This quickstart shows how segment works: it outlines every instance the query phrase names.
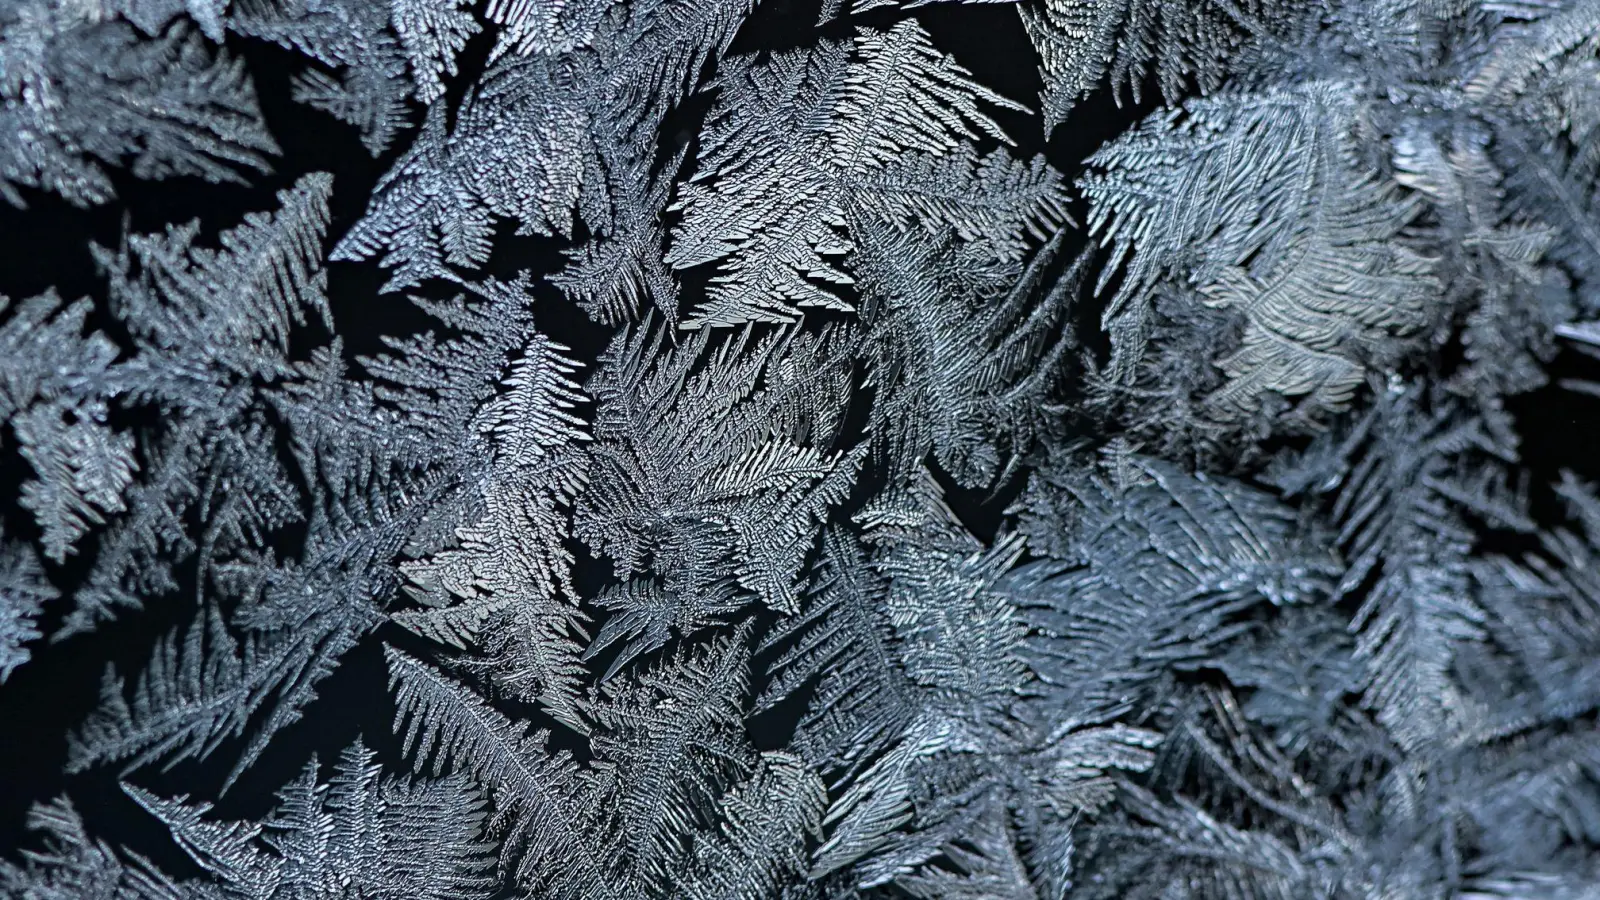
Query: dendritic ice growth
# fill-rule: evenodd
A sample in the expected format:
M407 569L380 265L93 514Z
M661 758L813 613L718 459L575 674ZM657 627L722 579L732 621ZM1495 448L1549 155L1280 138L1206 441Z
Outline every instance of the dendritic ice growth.
M1593 460L1600 352L1600 0L694 0L13 0L0 6L0 291L0 715L5 718L0 894L25 900L544 898L551 900L1256 900L1594 900L1600 875L1600 468Z

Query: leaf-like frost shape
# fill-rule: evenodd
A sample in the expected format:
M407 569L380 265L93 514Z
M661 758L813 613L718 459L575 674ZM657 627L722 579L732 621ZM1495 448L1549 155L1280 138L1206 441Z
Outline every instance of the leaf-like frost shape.
M431 104L445 92L443 79L455 75L457 70L456 57L479 27L469 11L460 8L471 4L466 0L389 0L389 21L407 55L416 87L416 97L425 104Z
M1548 254L1577 277L1574 287L1584 306L1592 310L1600 300L1595 277L1600 274L1600 222L1596 218L1596 178L1600 171L1600 116L1595 113L1594 70L1600 39L1600 5L1585 0L1559 3L1530 4L1509 10L1487 38L1485 51L1477 56L1459 88L1468 107L1492 128L1494 157L1504 171L1504 199L1509 210L1530 221L1554 226Z
M1059 234L1043 247L1020 274L1007 265L989 279L989 272L975 271L954 240L864 220L857 229L857 250L851 258L863 299L862 318L867 328L860 349L869 370L866 385L874 392L869 427L877 452L887 459L894 479L910 478L930 452L943 469L967 486L982 487L1018 464L1058 408L1051 393L1060 383L1065 356L1075 339L1065 319L1084 266L1074 264L1040 299L1035 297L1062 241Z
M772 897L804 871L806 839L817 831L828 798L823 782L797 758L787 752L762 753L754 775L731 790L722 803L723 818L716 836L696 842L693 872L679 888L688 900L765 900Z
M272 734L298 720L302 708L315 696L315 688L377 617L369 609L337 607L302 611L296 627L235 638L215 610L204 611L180 634L175 630L158 643L134 687L130 704L123 680L108 666L102 685L100 706L69 739L68 771L79 771L112 760L127 760L128 770L165 759L169 764L211 756L223 743L243 735L254 717L265 708L267 713L228 775L227 785L258 758ZM334 592L332 601L346 600Z
M1113 376L1127 377L1144 353L1152 294L1160 288L1195 291L1200 302L1241 316L1245 326L1240 346L1217 362L1229 379L1208 401L1211 415L1228 421L1251 413L1266 392L1309 398L1314 407L1342 408L1365 379L1365 370L1392 365L1406 345L1396 339L1412 335L1431 321L1438 292L1431 261L1406 247L1402 233L1420 206L1357 164L1354 135L1362 114L1347 84L1317 82L1254 93L1227 93L1186 104L1183 111L1158 114L1089 158L1094 170L1080 182L1091 204L1090 228L1115 249L1098 287L1122 270L1123 282L1107 306L1103 320L1113 339Z
M724 53L742 22L760 0L640 0L613 6L605 27L598 29L593 43L601 59L603 93L609 108L607 118L619 137L649 134L667 113L699 83L702 69Z
M1014 3L1038 57L1040 75L1044 83L1040 96L1047 133L1064 122L1074 106L1106 82L1118 99L1129 92L1136 104L1152 80L1167 104L1176 103L1191 87L1204 94L1214 91L1248 59L1251 43L1273 44L1275 26L1292 22L1300 10L1295 0L1199 0L1195 2L1155 0L949 0L967 3ZM914 8L942 0L825 0L823 20L831 18L843 2L857 13L885 6Z
M610 861L594 848L584 829L586 812L578 801L581 775L567 751L546 751L548 732L528 733L461 685L436 670L392 648L385 648L396 705L395 730L404 729L404 750L419 771L431 767L437 775L448 765L469 773L492 794L496 811L492 827L502 838L502 863L524 887L564 900L621 900L607 872Z
M893 646L893 629L882 606L888 584L869 563L857 541L842 529L833 526L824 533L821 563L799 613L779 623L761 647L785 646L783 652L768 667L769 684L756 701L756 711L771 709L811 685L811 701L799 722L792 746L817 768L841 765L848 759L880 749L908 728L916 703Z
M284 382L303 375L291 359L290 333L311 321L329 324L320 245L332 179L315 172L279 194L281 208L274 214L247 213L244 223L219 235L220 251L194 245L199 223L171 227L165 234L129 236L119 252L91 248L110 280L111 310L121 320L135 347L132 357L114 362L119 348L98 334L80 339L84 303L56 315L51 295L28 301L7 321L0 339L18 353L0 379L0 406L33 405L20 420L26 451L52 472L51 484L31 493L53 524L43 522L48 549L58 556L103 512L119 511L105 530L85 585L77 591L63 633L88 629L120 607L137 607L145 596L175 590L173 569L194 551L186 514L197 502L206 507L217 556L254 543L260 533L301 515L295 489L273 450L261 412ZM162 428L135 453L132 446L105 425L111 400L124 409L162 412ZM199 496L202 482L213 492L230 481L241 488L208 505ZM205 481L199 470L206 464L224 478ZM140 476L128 485L137 458Z
M128 165L135 176L151 180L192 174L214 182L243 182L240 170L268 171L266 157L279 151L264 127L253 89L240 61L207 49L204 39L179 22L154 39L144 39L128 22L81 22L66 8L40 0L26 0L0 14L0 197L19 207L25 204L15 185L51 191L80 206L107 202L114 193L104 165Z
M1021 21L1043 55L1047 127L1095 84L1207 93L1107 144L1083 181L1094 226L1113 251L1063 259L1066 192L1042 159L1015 159L995 120L1021 111L942 54L896 0L855 2L877 27L799 35L743 30L757 54L718 61L755 0L20 0L0 15L0 189L17 202L44 188L83 205L104 199L117 174L239 176L269 152L240 63L190 33L184 10L211 42L261 36L312 59L293 94L357 126L375 153L425 104L426 121L338 249L341 259L381 258L394 287L446 279L473 298L411 300L438 323L348 370L322 264L332 178L313 173L241 226L190 222L94 251L108 296L71 304L48 294L0 309L0 435L19 462L14 522L41 547L0 546L0 678L33 652L56 588L73 586L66 636L125 608L179 601L143 672L109 672L101 706L68 741L68 767L168 764L173 777L252 766L352 647L395 623L436 641L438 664L386 649L401 752L434 781L388 781L359 744L322 776L314 761L259 821L223 821L208 804L128 789L203 870L180 884L105 842L62 800L33 810L41 845L0 866L0 892L35 900L526 896L564 900L844 900L862 897L1169 900L1579 897L1598 880L1600 741L1586 727L1600 703L1600 500L1569 481L1570 527L1541 531L1512 476L1521 429L1505 400L1549 378L1553 334L1598 346L1600 102L1596 0L1301 5L1297 0L1026 0ZM569 256L553 283L603 327L572 323L573 352L534 328L549 267L503 282L465 272L501 259L505 226ZM1112 364L1079 383L1072 303L1085 270L1104 258ZM455 71L479 27L486 61L482 72ZM1274 441L1327 419L1304 452ZM678 269L698 306L680 328ZM87 571L36 562L78 551ZM581 349L623 326L597 361ZM1239 477L1194 472L1180 455Z
M650 144L663 116L698 80L704 63L722 53L752 0L660 0L609 7L599 2L553 3L542 0L491 3L491 14L513 25L502 33L494 61L453 113L434 103L416 141L380 182L364 216L337 246L333 259L355 260L383 254L383 265L396 271L385 291L413 286L428 278L451 276L450 267L476 269L488 261L490 238L496 217L513 218L522 234L571 234L575 209L593 234L610 235L619 228L626 243L659 211L640 207L651 197L638 183L650 166L639 148ZM553 20L559 20L551 47L539 50ZM533 28L522 35L516 22ZM508 52L525 44L528 53Z
M1090 860L1095 869L1107 872L1085 892L1094 897L1126 896L1159 896L1180 891L1196 897L1246 896L1287 900L1317 890L1312 879L1321 876L1301 854L1300 849L1267 830L1244 829L1215 816L1182 796L1169 804L1139 786L1124 783L1119 798L1132 821L1108 827L1107 852ZM1337 848L1328 848L1329 863L1345 862L1337 857Z
M833 777L823 843L813 855L812 877L846 870L861 888L893 882L910 890L960 877L935 859L958 860L976 843L1002 855L1017 853L1058 865L1070 851L1072 821L1079 813L1099 810L1111 796L1111 772L1149 769L1159 734L1106 720L1123 710L1103 712L1040 679L1030 642L1060 640L1059 634L1030 635L1027 609L1051 603L1053 586L1030 566L1016 566L1024 548L1018 535L1002 535L989 547L966 533L930 482L924 480L902 497L868 511L871 541L879 548L872 565L888 579L882 586L852 570L849 554L826 560L840 603L831 607L838 625L814 619L775 636L796 648L780 660L774 685L789 692L813 653L860 653L860 663L821 673L805 725L803 745ZM847 602L872 602L889 626L888 635L869 617L848 610ZM1001 848L990 816L1001 816L1017 825ZM1023 876L1023 884L1060 885L1060 877L1035 873ZM883 656L889 658L889 679L874 672ZM827 553L842 553L835 536L830 535ZM809 749L818 740L833 740L834 746Z
M1351 625L1360 631L1355 655L1363 661L1365 698L1402 745L1414 750L1445 740L1463 728L1461 703L1454 701L1459 692L1448 675L1456 644L1482 638L1483 612L1471 597L1464 562L1469 546L1459 524L1436 514L1440 500L1430 489L1430 482L1442 477L1446 462L1439 443L1460 439L1448 432L1432 434L1425 430L1403 434L1391 449L1397 457L1360 470L1340 498L1339 508L1354 565L1344 582L1349 591L1372 569L1379 566L1380 580L1370 590Z
M1273 12L1274 0L1236 4L1228 0L1177 2L1173 0L1033 0L1018 6L1025 26L1039 54L1044 86L1042 101L1047 129L1063 123L1072 107L1108 78L1114 91L1131 90L1136 103L1153 67L1162 97L1169 103L1176 101L1191 82L1203 92L1215 91L1231 68L1242 43L1241 32L1264 37L1265 13Z
M1473 536L1467 515L1503 527L1526 527L1519 500L1497 482L1492 448L1477 421L1457 414L1437 397L1430 404L1419 390L1381 392L1377 403L1341 435L1328 435L1310 447L1303 471L1291 468L1285 486L1315 485L1335 492L1332 513L1348 563L1337 593L1362 599L1350 626L1357 638L1354 656L1361 664L1363 699L1404 749L1421 755L1463 738L1475 727L1472 709L1450 671L1460 646L1484 639L1485 613L1473 597L1470 573Z
M198 330L216 346L207 349L220 358L267 376L283 365L269 356L273 350L280 359L287 355L292 329L313 320L331 328L332 316L327 303L321 244L329 219L328 205L333 179L325 173L311 173L278 195L279 209L272 213L246 212L243 223L218 235L219 250L193 245L199 223L169 229L165 234L130 237L129 250L142 269L137 280L127 277L127 262L102 254L107 266L116 266L118 310L138 336L158 345L199 342ZM135 370L153 373L160 364L153 360Z
M363 143L373 156L380 155L408 123L407 101L414 96L424 104L433 104L445 91L444 79L457 74L456 58L480 27L463 0L234 0L228 23L229 30L272 41L298 52L327 68L308 68L293 80L294 98L360 129Z
M58 563L74 552L77 541L94 525L104 524L107 515L125 511L124 494L138 468L131 435L113 431L107 422L104 380L118 352L116 345L100 332L82 334L92 303L86 298L63 308L53 290L21 303L0 330L0 418L10 421L23 456L35 473L22 484L21 504L32 513L41 529L45 554ZM0 296L0 313L7 312L11 302Z
M1486 667L1487 679L1478 681L1478 691L1489 710L1498 710L1496 732L1508 732L1577 715L1600 705L1600 579L1600 506L1593 487L1566 471L1556 488L1577 528L1555 528L1540 534L1541 551L1517 560L1494 557L1478 561L1472 570L1478 599L1488 617L1486 628L1494 645L1504 650Z
M1520 440L1514 418L1504 410L1504 399L1542 387L1548 380L1547 366L1556 351L1555 335L1575 314L1568 274L1553 264L1551 249L1572 246L1572 229L1551 227L1547 214L1530 221L1507 200L1514 195L1525 210L1530 203L1501 166L1496 152L1507 144L1482 122L1471 120L1440 134L1418 121L1391 139L1396 180L1424 197L1436 224L1424 230L1430 253L1438 257L1442 290L1471 304L1460 338L1466 363L1448 378L1452 392L1473 397L1487 428L1505 448L1515 447ZM1545 159L1518 170L1549 164Z
M422 509L397 489L417 448L373 402L370 389L345 381L337 342L298 359L304 326L329 323L320 248L332 178L316 172L281 194L277 214L249 214L244 224L219 235L220 251L194 245L197 224L173 228L163 235L131 236L120 252L97 251L111 275L112 310L123 315L137 352L106 378L122 402L163 413L145 473L129 494L135 505L106 534L67 629L90 628L115 605L133 604L172 592L191 578L202 607L187 628L177 629L159 644L131 693L109 672L101 707L72 739L68 763L74 770L116 759L135 765L205 758L253 725L257 726L229 774L228 783L257 758L272 735L293 722L344 653L381 620L381 607L396 587L391 562ZM283 529L304 522L299 536Z
M1508 108L1537 95L1551 76L1559 76L1565 66L1582 61L1600 49L1600 6L1588 0L1575 0L1566 3L1532 4L1516 9L1494 33L1487 52L1481 55L1463 86L1466 96L1491 108Z
M29 546L12 541L7 541L0 534L0 685L17 669L31 658L31 652L25 645L41 636L38 619L45 604L56 599L59 593L45 577L42 567Z
M596 762L588 804L601 814L601 836L613 855L619 888L628 895L662 895L683 874L680 870L698 830L712 823L720 790L748 772L753 754L744 733L742 713L747 691L748 669L747 629L740 629L707 645L689 646L656 664L603 684L589 710L596 724L590 747Z
M339 74L311 67L293 81L293 97L360 129L363 143L374 157L384 152L399 130L408 126L406 102L413 92L412 80L405 77L409 57L419 91L437 93L437 72L452 65L454 49L465 41L459 12L439 7L426 14L429 26L438 26L441 33L422 35L415 1L406 9L406 0L366 2L362 0L236 0L228 22L229 30L272 41L304 55Z
M396 270L385 291L409 288L428 278L452 276L446 264L474 270L487 262L495 215L518 220L522 233L569 233L573 224L572 210L586 181L592 179L591 112L560 83L566 77L552 60L537 56L503 60L484 75L455 115L455 127L446 133L447 109L435 103L414 143L377 184L366 215L343 237L330 258L355 261L385 251L384 266Z
M597 321L615 326L638 319L649 301L670 325L677 325L679 289L662 255L665 231L661 220L673 185L668 176L680 170L682 153L663 167L661 176L651 179L645 159L630 159L613 170L613 196L615 208L610 233L566 252L572 262L550 279Z
M570 555L561 542L571 526L567 511L586 480L586 458L579 445L589 437L571 408L583 399L571 377L576 365L564 356L566 348L535 332L505 379L506 392L485 403L475 418L476 429L487 437L493 458L480 486L482 517L455 529L459 545L403 565L414 597L433 609L395 613L392 618L414 631L454 646L487 643L494 649L499 679L521 696L536 699L561 722L579 730L585 728L577 712L580 646L573 635L583 636L571 586Z
M123 494L137 470L131 435L113 433L107 425L107 408L100 401L77 404L38 404L11 420L22 454L39 477L24 484L20 503L34 514L44 530L42 541L47 555L61 563L91 524L103 524L103 514L124 511Z
M137 352L101 378L102 390L125 407L160 409L164 428L142 448L144 472L128 491L128 514L111 525L65 630L89 629L119 606L140 606L142 596L175 590L174 567L196 550L186 513L196 506L206 508L208 554L200 565L258 543L260 534L305 515L298 492L275 450L263 409L276 402L286 418L296 418L295 406L312 413L316 402L295 403L285 385L307 374L293 362L290 334L312 321L329 326L321 245L332 178L314 172L279 194L280 208L275 214L249 213L242 225L219 234L220 251L197 245L198 222L169 227L165 234L131 235L117 252L93 247L97 260L108 273L112 309L124 322ZM303 460L312 474L325 467L314 460ZM343 453L326 456L324 463L344 458Z
M1099 474L1088 461L1065 455L1034 477L1018 504L1023 530L1037 551L1071 564L1036 563L1023 570L1039 587L1017 596L1032 631L1027 654L1038 675L1078 717L1091 718L1149 687L1165 668L1203 659L1240 630L1235 614L1264 601L1274 604L1304 602L1328 591L1337 562L1301 531L1294 511L1264 492L1233 481L1186 474L1172 465L1114 450Z
M1388 739L1368 718L1350 714L1344 698L1360 691L1361 663L1353 658L1354 641L1348 633L1347 618L1328 606L1302 606L1282 618L1281 625L1253 635L1230 648L1215 663L1235 688L1250 693L1240 704L1242 715L1268 733L1273 744L1290 759L1308 756L1336 772L1348 771L1362 764L1367 757L1380 755Z
M919 900L1032 900L1041 896L1030 879L1029 871L1003 809L991 806L970 834L959 844L948 846L943 853L952 867L926 865L895 883Z
M932 688L949 704L948 715L978 717L984 706L1018 689L1028 677L1021 653L1026 629L1010 597L998 587L1005 573L1017 565L1025 546L1015 534L986 548L973 539L963 540L933 533L895 545L878 563L891 582L884 606L897 636L906 673L913 682Z
M861 453L831 452L849 382L848 335L832 328L814 336L786 330L757 339L750 328L734 337L703 331L669 351L664 329L641 326L622 332L605 354L587 388L597 401L590 482L575 512L574 534L611 560L619 579L648 573L663 579L663 589L692 603L735 588L777 610L795 609L801 567L828 509L842 500L852 484ZM666 622L653 632L664 638Z
M507 53L528 54L561 54L588 45L594 37L595 26L612 4L612 0L490 0L484 14L501 28L491 56L492 61Z
M115 900L185 900L190 897L147 860L133 853L118 854L109 843L91 836L80 813L64 795L47 802L35 803L27 813L27 829L44 834L43 849L25 851L23 865L0 859L0 887L8 896L38 900L81 900L85 898L111 898Z
M666 259L676 269L720 262L706 299L684 327L736 325L748 321L790 322L807 305L848 310L848 303L820 283L851 284L850 278L827 259L852 250L851 216L866 215L906 230L914 225L944 226L1007 261L1022 257L1027 235L1040 236L1065 220L1065 200L1057 175L1039 160L1026 165L997 150L980 160L972 144L982 138L1010 142L979 104L1016 109L1015 104L975 83L952 59L938 52L916 20L905 20L887 31L859 30L851 47L825 41L811 52L795 51L729 62L717 82L723 93L702 134L698 175L683 187L673 207L684 212Z
M481 834L486 817L483 795L462 776L410 782L383 778L372 753L359 740L341 753L328 782L319 785L316 758L279 792L277 810L261 823L213 821L209 803L187 804L187 797L165 799L127 783L123 788L138 804L166 825L181 848L211 876L206 880L220 889L217 896L274 896L283 892L309 889L315 897L347 896L334 885L346 885L355 895L382 900L448 900L489 896L493 851Z

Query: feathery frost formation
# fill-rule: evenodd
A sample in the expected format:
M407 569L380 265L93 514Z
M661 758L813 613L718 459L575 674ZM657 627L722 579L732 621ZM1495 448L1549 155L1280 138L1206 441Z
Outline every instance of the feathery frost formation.
M1600 489L1557 467L1515 410L1600 395L1581 359L1600 356L1600 3L1595 0L1027 0L1012 4L643 0L15 0L0 7L0 193L16 223L95 221L87 296L56 288L0 299L0 437L9 494L0 519L0 698L41 720L8 722L53 768L9 774L34 795L21 846L0 848L2 892L26 900L292 898L1199 900L1594 898L1600 867ZM1037 98L990 86L973 35L1033 48ZM307 128L328 146L382 170L374 185L306 163ZM1133 102L1121 133L1078 155L1065 149L1113 99ZM185 222L159 200L208 190L205 217ZM70 672L101 677L97 701L52 693Z

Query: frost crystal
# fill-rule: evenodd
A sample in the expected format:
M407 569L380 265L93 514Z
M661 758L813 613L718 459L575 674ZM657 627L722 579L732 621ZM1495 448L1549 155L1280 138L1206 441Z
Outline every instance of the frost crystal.
M0 194L12 247L0 274L0 715L8 716L6 820L29 832L0 852L0 894L33 900L548 898L552 900L1300 900L1593 900L1600 863L1600 476L1585 438L1600 374L1600 0L1027 0L997 3L878 0L17 0L0 6Z

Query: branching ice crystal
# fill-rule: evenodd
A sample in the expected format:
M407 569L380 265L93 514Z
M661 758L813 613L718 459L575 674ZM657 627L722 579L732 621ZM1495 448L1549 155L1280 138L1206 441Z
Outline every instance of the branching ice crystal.
M1574 399L1600 392L1600 2L1039 0L995 4L739 0L19 0L0 9L0 185L16 250L0 268L0 700L23 843L0 849L0 893L30 900L529 898L600 900L1586 898L1600 879L1600 505Z

